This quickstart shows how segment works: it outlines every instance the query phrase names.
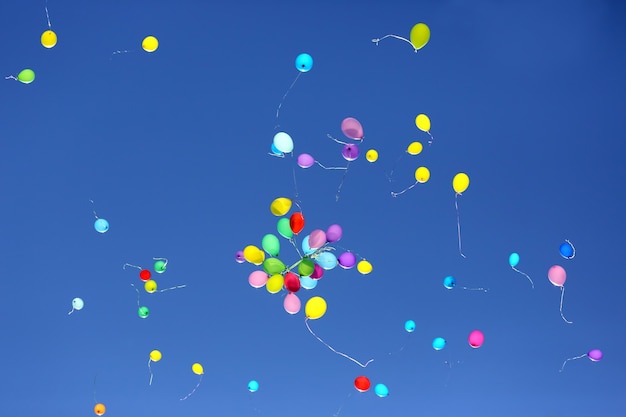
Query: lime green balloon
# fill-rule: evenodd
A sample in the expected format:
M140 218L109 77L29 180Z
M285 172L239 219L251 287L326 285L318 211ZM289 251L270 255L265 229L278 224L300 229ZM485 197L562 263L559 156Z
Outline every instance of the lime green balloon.
M278 220L277 225L277 229L280 235L285 238L289 239L293 237L293 232L290 226L290 222L288 218L282 218Z
M155 262L154 267L155 272L159 273L163 273L166 269L166 262L162 261L163 260L159 260Z
M262 240L262 246L264 250L268 253L273 256L278 256L280 249L280 243L278 239L275 235L271 234L266 234Z
M263 268L265 272L269 275L271 275L280 274L285 268L285 264L277 258L267 258L263 263Z
M25 84L28 84L34 81L35 77L35 74L33 70L29 69L24 69L19 73L17 77L19 81Z
M138 310L138 316L141 318L147 318L149 315L149 310L147 307L143 306L140 306Z
M309 276L314 272L314 264L312 260L308 258L304 258L300 263L298 266L298 272L300 276L308 277Z

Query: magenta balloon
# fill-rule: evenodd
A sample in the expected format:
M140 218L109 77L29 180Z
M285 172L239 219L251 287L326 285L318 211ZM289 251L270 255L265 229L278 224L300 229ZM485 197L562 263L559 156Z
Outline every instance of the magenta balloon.
M248 279L250 285L255 288L259 288L263 287L266 283L268 279L268 276L266 272L261 270L251 272Z
M364 136L363 131L362 125L357 119L350 117L343 119L341 125L341 129L345 136L351 139L362 140Z
M548 274L548 278L553 285L561 287L563 286L566 280L566 272L564 268L558 265L555 265L549 268Z
M314 158L309 154L304 153L306 154L300 154L297 159L297 162L300 167L304 168L308 168L312 166L315 162Z
M348 161L353 161L357 159L359 155L359 150L357 145L353 144L345 144L342 150L342 156Z
M309 239L308 243L310 248L313 249L318 249L322 247L326 242L327 238L325 232L319 229L317 229L312 231L309 235Z
M299 298L293 293L288 293L284 300L284 309L290 314L296 314L300 311L301 307L301 302Z
M335 242L340 240L342 236L342 230L341 226L337 224L332 224L334 225L329 226L326 232L326 238L328 242Z
M593 361L599 361L603 358L603 354L601 350L597 349L592 349L594 350L589 351L587 355L588 355L589 359Z
M472 348L479 348L484 342L484 335L480 330L475 330L470 333L468 338L468 342Z
M344 252L339 256L338 261L339 265L343 268L345 269L349 269L355 266L356 262L356 257L353 253L349 252Z
M314 270L312 274L311 273L310 278L316 279L320 279L323 275L324 274L324 270L319 264L315 263L314 266Z
M240 250L236 252L235 258L236 262L240 263L244 263L246 261L242 250Z

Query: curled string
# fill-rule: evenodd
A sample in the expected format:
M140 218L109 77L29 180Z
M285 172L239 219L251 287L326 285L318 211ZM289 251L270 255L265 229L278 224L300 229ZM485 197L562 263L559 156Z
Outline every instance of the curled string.
M123 266L123 269L126 269L127 266L130 267L136 268L140 270L142 270L144 269L138 266L127 263L126 262Z
M525 276L529 280L531 284L533 289L534 289L534 284L531 278L525 273L519 270L512 266L512 269L517 272Z
M192 395L193 395L200 385L204 374L202 374L201 376L200 374L200 379L199 381L191 392L184 397L179 399L181 400L179 401L183 401L187 399Z
M575 256L576 251L574 246L570 241L566 239L565 242L566 242L571 246L573 251L572 255L567 259L573 259Z
M337 143L344 145L346 145L349 143L341 141L335 138L329 134L327 134L327 137L336 142Z
M168 262L169 262L168 259L165 258L153 257L153 260L160 260L165 261L164 266L165 267L166 267Z
M68 315L72 314L75 310L73 306L72 309L69 313L68 311Z
M458 205L458 196L462 194L456 192L455 197L455 204L457 220L457 225L458 243L458 247L460 255L464 258L466 258L462 251L461 244L461 234L460 217Z
M583 354L583 355L578 356L566 359L563 363L561 368L559 371L559 372L563 372L565 366L568 361L570 361L582 358L588 356L587 354Z
M419 184L419 183L417 180L414 184L399 192L391 192L391 196L395 198L396 197L399 195L400 195L413 188Z
M333 348L325 342L312 331L308 323L308 316L305 320L305 324L310 333L319 341L332 351L337 354L346 358L352 361L360 366L364 368L371 362L375 360L372 359L368 360L365 364L360 363L360 362L353 358L341 352L339 352Z
M301 75L303 73L299 71L298 74L292 83L283 96L281 101L278 106L276 112L276 123L275 129L279 127L278 121L279 117L279 113L283 104L286 99L287 96Z
M393 34L390 34L386 35L381 38L375 38L371 40L376 44L377 47L380 41L390 37L398 39L404 41L408 43L414 48L414 52L417 53L418 49L407 39Z
M153 378L153 374L151 368L151 358L149 358L148 365L148 367L150 375L149 385L151 386Z
M18 78L12 75L8 75L10 76L6 76L5 79L9 79L18 80Z
M564 288L564 286L560 286L561 290L560 307L560 313L562 318L565 322L569 324L573 324L573 322L567 320L563 314L562 310L563 306Z
M463 290L479 291L488 292L489 289L483 288L482 287L476 288L462 287Z

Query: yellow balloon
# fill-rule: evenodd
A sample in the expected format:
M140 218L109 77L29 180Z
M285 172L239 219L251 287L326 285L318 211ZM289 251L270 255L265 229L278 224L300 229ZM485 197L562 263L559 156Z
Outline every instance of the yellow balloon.
M194 363L192 366L192 370L195 374L200 375L204 374L203 368L201 364L197 363Z
M469 184L469 178L467 174L461 172L461 173L456 174L454 178L453 179L453 183L452 183L454 191L459 194L462 193L468 188Z
M284 277L280 274L275 274L268 278L267 282L266 283L266 288L268 292L273 293L271 294L277 293L283 288L284 282Z
M264 262L265 258L265 253L255 246L253 245L249 245L244 248L243 252L245 260L255 265L260 265Z
M150 279L145 282L144 287L147 293L154 293L157 289L157 284L155 280Z
M366 160L373 163L373 162L377 161L378 157L378 153L375 149L371 149L366 152Z
M417 142L413 142L408 146L407 151L410 155L417 155L421 153L423 149L423 145L419 142L415 141Z
M149 356L151 361L156 362L158 362L162 357L162 355L160 351L158 350L152 350Z
M290 208L291 208L292 202L290 199L283 197L277 198L270 204L270 210L272 214L279 217L284 215L289 212Z
M415 122L416 126L421 130L425 132L429 132L431 127L431 123L429 117L425 114L420 114L416 117Z
M41 44L46 48L50 48L54 47L57 43L57 35L51 30L46 30L41 36Z
M371 273L373 269L371 263L365 260L361 260L357 265L357 268L358 272L364 275Z
M414 25L410 33L410 41L416 50L418 50L425 46L428 42L430 38L430 29L426 24L422 23L417 23L419 24Z
M315 296L308 300L305 306L305 314L307 318L312 319L318 319L323 316L326 312L327 308L327 304L323 297Z
M425 167L420 167L416 169L415 174L415 178L417 182L421 183L425 183L429 180L430 176L430 171Z
M147 36L142 42L142 48L147 52L153 52L157 50L158 46L158 40L153 36Z

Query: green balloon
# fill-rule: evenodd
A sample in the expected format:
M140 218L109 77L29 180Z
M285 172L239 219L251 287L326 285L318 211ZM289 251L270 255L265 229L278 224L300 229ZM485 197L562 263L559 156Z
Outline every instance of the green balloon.
M147 307L143 306L138 308L138 316L141 318L147 318L149 315L149 310Z
M263 263L263 268L266 273L270 275L280 274L285 268L285 264L277 258L267 258Z
M290 239L293 235L293 231L292 231L290 226L290 222L288 218L282 218L278 220L277 225L277 229L280 235L286 239Z
M159 273L163 273L166 269L166 262L160 260L155 262L154 267L155 272Z
M298 272L300 276L308 277L309 276L313 273L314 269L314 263L308 258L303 258L303 260L299 263L298 268Z
M278 239L275 235L271 234L266 234L262 240L262 246L264 250L268 253L273 256L278 256L280 249L280 243Z
M24 69L19 73L17 79L21 82L25 84L28 84L34 81L35 77L35 74L33 70L29 69Z

